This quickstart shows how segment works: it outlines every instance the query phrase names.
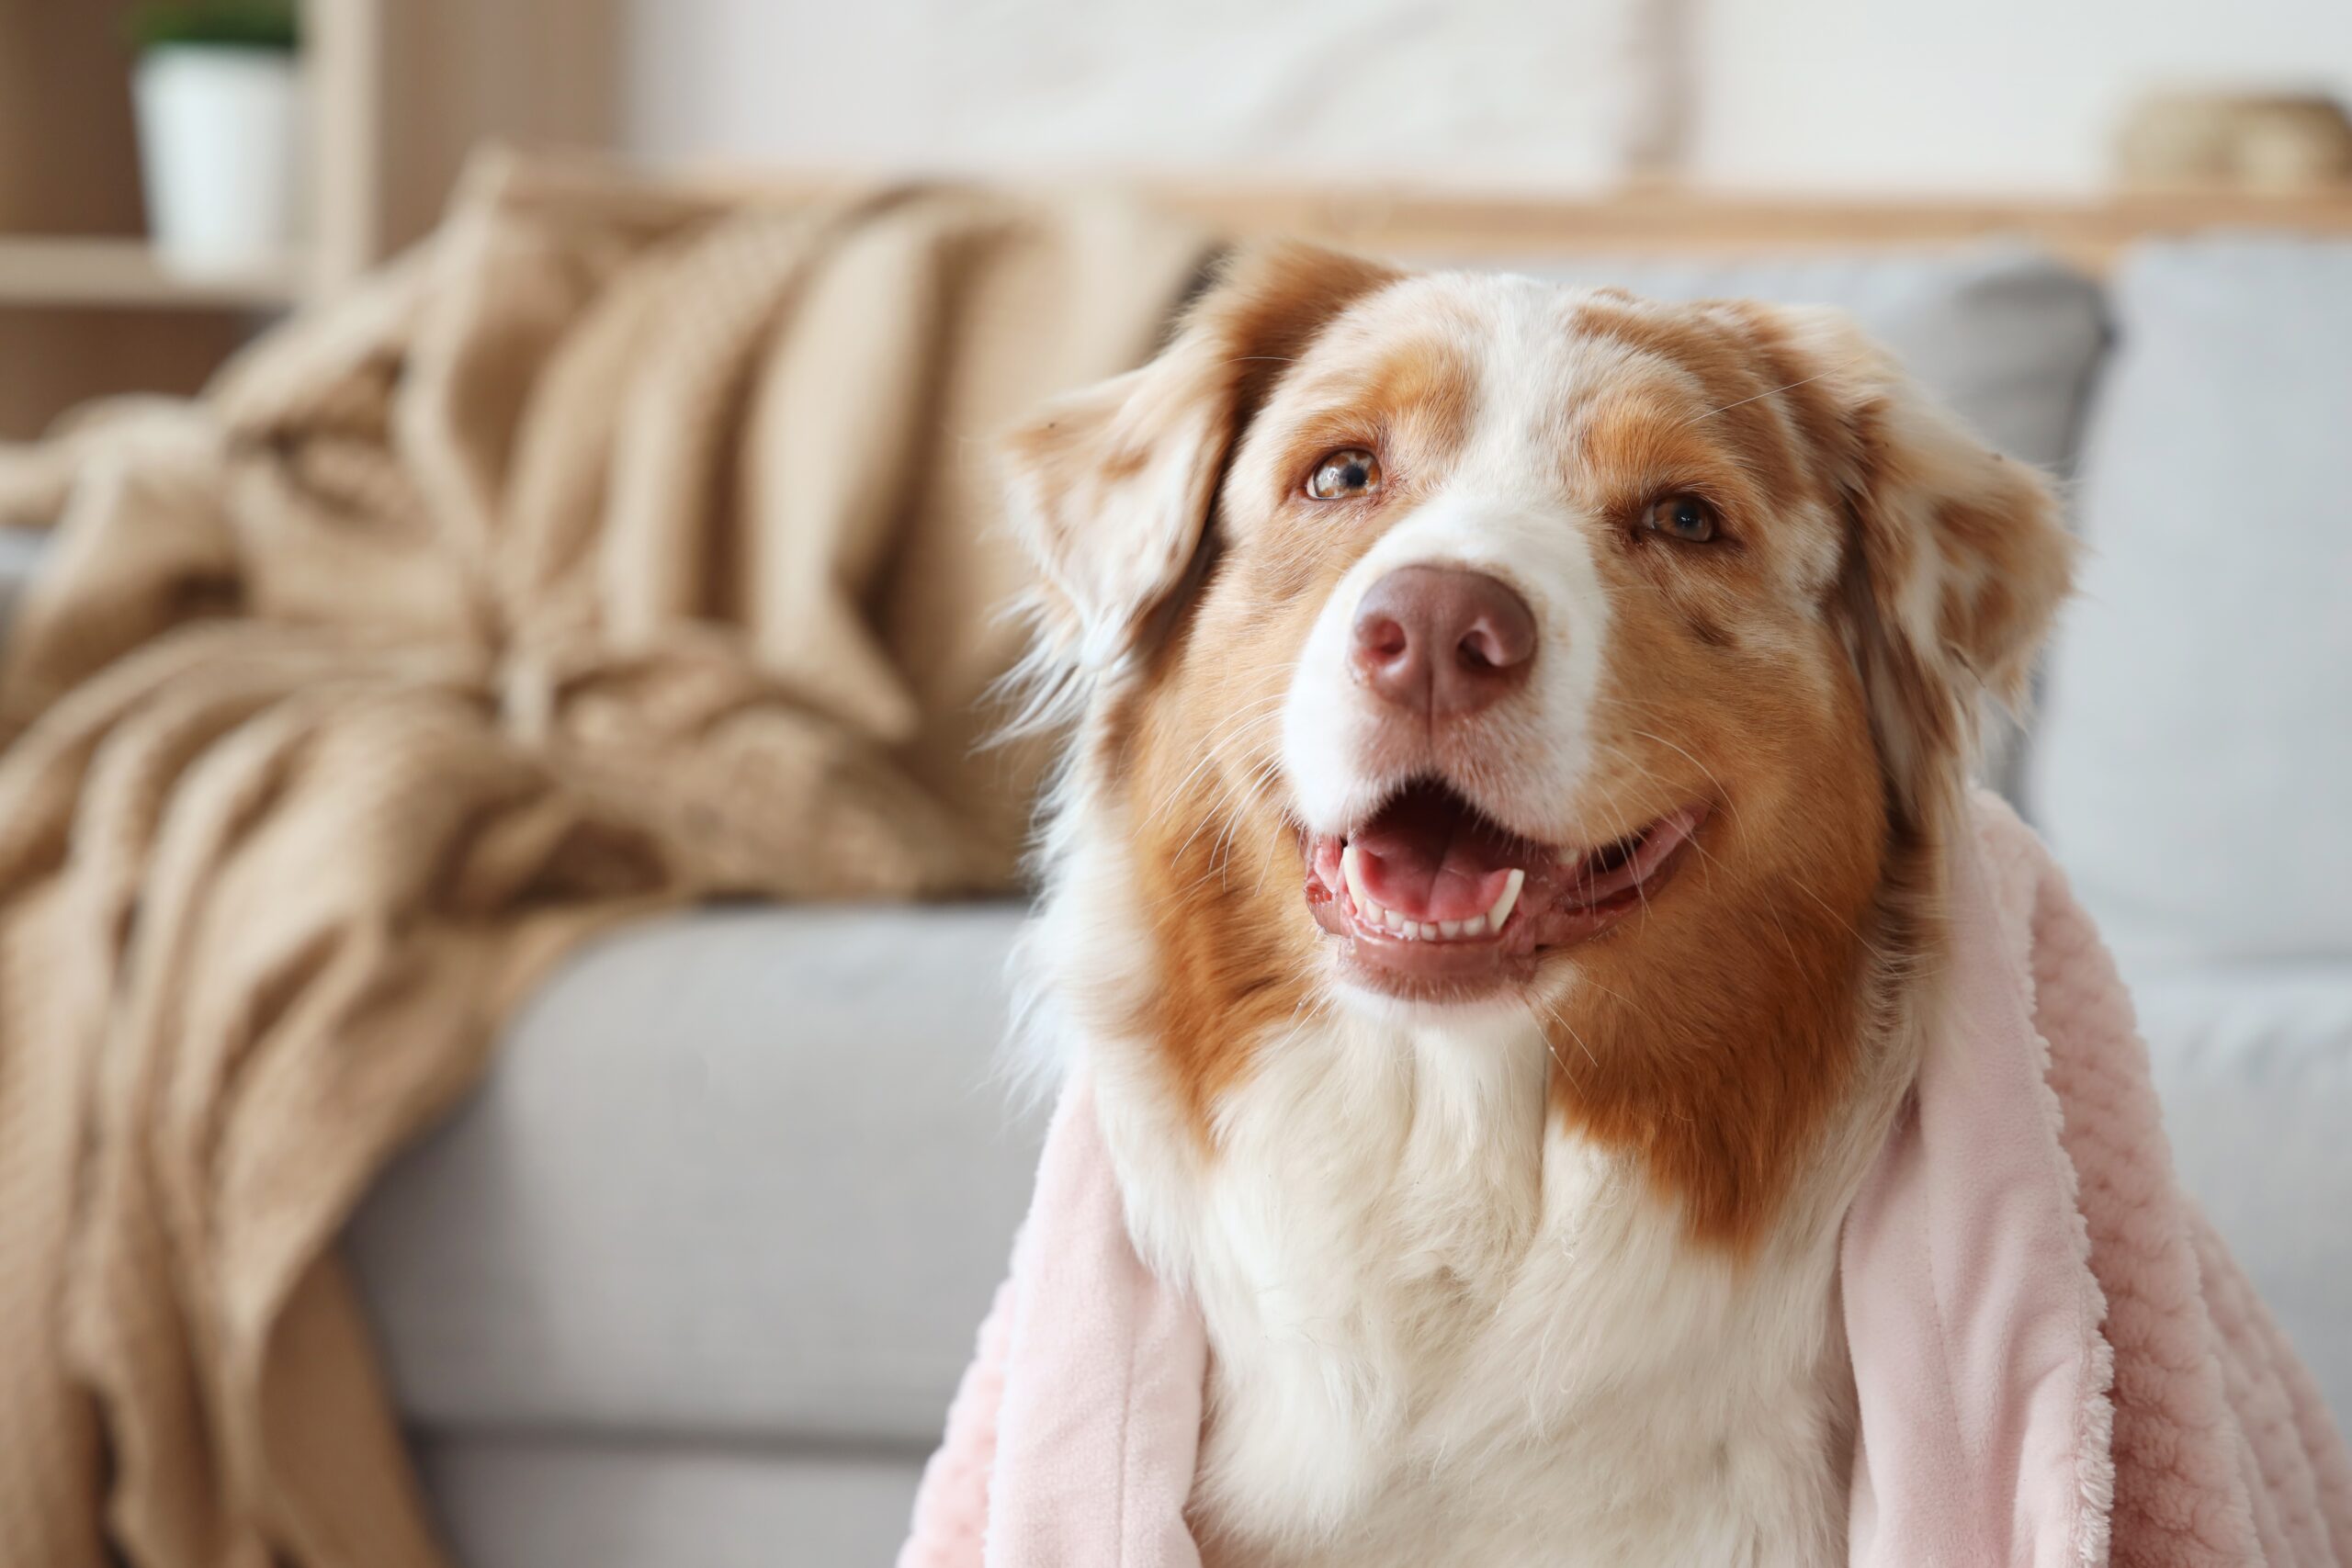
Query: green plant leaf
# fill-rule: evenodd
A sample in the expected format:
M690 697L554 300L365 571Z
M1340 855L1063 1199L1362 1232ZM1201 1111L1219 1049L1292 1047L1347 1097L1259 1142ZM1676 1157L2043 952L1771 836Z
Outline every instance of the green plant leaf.
M180 45L260 48L291 51L298 47L300 31L298 7L293 0L149 0L130 9L124 23L130 41L141 51Z

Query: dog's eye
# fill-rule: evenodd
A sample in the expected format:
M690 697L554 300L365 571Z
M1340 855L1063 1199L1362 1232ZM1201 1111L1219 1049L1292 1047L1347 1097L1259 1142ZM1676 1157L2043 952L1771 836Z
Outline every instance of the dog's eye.
M1704 543L1713 539L1717 531L1715 512L1706 502L1690 494L1676 494L1660 499L1653 504L1645 522L1647 530L1690 543Z
M1370 494L1379 488L1381 478L1379 461L1373 452L1361 448L1347 448L1332 452L1320 460L1304 487L1308 497L1319 500L1336 500Z

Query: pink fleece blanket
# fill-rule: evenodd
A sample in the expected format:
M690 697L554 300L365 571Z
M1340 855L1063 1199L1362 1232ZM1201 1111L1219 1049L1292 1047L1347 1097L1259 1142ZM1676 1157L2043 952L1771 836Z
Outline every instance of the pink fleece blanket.
M2098 935L2040 842L1998 801L1981 796L1975 840L1954 876L1952 973L1913 1099L1849 1216L1842 1248L1843 1299L1862 1414L1853 1476L1849 1562L1879 1568L1943 1564L2352 1565L2352 1463L2307 1374L2201 1215L2177 1188L2129 998ZM1068 1083L1046 1141L1030 1215L920 1492L902 1568L1198 1568L1183 1512L1192 1486L1206 1360L1204 1328L1189 1303L1148 1273L1130 1246L1083 1071Z

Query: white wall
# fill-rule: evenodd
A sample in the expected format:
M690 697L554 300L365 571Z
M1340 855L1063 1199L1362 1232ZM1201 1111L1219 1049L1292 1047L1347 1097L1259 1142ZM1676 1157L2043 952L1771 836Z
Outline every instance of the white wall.
M1621 20L1634 0L1556 0L1539 28L1530 0L628 0L627 121L633 150L661 160L742 157L826 166L994 170L1250 168L1295 175L1391 168L1401 174L1515 184L1589 183L1614 167L1615 130L1627 100Z
M2352 97L2352 0L1954 0L1931 6L1906 0L1715 0L1697 51L1708 100L1695 140L1693 164L1702 176L1724 184L1881 189L1928 186L1984 190L2083 189L2101 182L2112 130L2135 92L2173 83L2313 86Z
M760 162L831 168L1030 171L1171 169L1569 188L1602 182L1622 164L1646 92L1678 75L1645 42L1645 19L1689 11L1686 85L1670 90L1685 115L1689 173L1701 182L1781 189L2062 191L2097 184L2114 122L2135 90L2180 82L2317 86L2352 96L2352 0L628 0L628 133L632 150L658 161Z

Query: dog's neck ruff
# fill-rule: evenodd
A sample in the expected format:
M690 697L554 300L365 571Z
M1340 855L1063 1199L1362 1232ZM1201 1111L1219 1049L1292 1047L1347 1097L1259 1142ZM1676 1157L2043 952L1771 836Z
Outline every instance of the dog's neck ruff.
M1836 1370L1834 1222L1781 1235L1750 1258L1696 1241L1629 1160L1572 1130L1549 1108L1550 1049L1539 1029L1416 1030L1338 1015L1300 1029L1227 1104L1208 1158L1117 1071L1105 1074L1100 1111L1132 1223L1167 1278L1197 1302L1208 1331L1211 1370L1193 1513L1210 1562L1403 1564L1667 1561L1652 1551L1753 1542L1787 1549L1770 1561L1821 1561L1841 1521L1849 1405Z

